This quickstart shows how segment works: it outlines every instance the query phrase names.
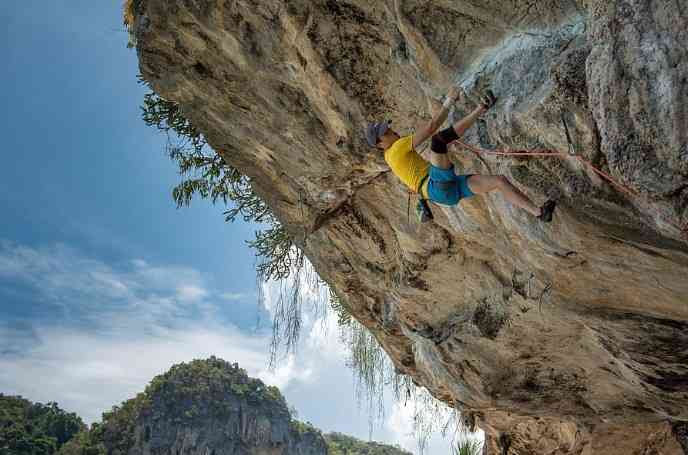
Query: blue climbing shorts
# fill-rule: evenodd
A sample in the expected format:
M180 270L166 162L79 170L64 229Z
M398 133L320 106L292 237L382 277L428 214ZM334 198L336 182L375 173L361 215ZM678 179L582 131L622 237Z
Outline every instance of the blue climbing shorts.
M458 204L461 199L474 196L474 193L468 188L467 179L473 174L465 175L455 175L453 166L449 169L442 169L431 165L429 173L429 178L427 190L429 199L436 203L452 206Z

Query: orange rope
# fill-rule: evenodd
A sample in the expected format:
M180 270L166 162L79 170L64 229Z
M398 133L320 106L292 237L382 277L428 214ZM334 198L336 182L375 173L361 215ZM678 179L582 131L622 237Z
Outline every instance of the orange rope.
M585 164L589 167L596 173L621 190L627 194L634 197L639 197L641 194L634 190L629 187L622 184L615 180L608 174L594 166L591 162L584 158L578 155L574 155L578 158L578 160Z
M483 154L485 155L508 156L534 156L569 157L574 157L587 166L593 171L621 191L626 194L633 197L640 197L640 193L614 179L612 176L599 169L588 160L576 154L568 154L556 151L557 150L519 151L507 152L499 150L487 150L473 146L464 142L459 139L456 142L477 155ZM688 241L688 221L684 227L660 214L660 218L667 223L678 229Z

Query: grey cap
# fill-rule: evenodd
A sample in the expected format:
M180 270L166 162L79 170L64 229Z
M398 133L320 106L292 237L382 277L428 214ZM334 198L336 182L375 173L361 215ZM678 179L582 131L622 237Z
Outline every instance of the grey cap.
M389 121L385 121L383 122L373 122L368 124L366 130L366 139L368 143L371 147L375 147L377 145L378 141L386 132L389 128Z

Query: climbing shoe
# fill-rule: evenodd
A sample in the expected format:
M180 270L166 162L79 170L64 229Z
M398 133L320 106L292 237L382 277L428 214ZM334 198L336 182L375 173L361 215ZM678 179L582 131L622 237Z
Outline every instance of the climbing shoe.
M544 222L548 223L552 221L553 216L556 206L556 202L552 200L547 200L541 208L541 213L537 218Z
M487 110L488 110L495 105L497 101L496 97L492 91L488 89L484 92L486 93L481 97L481 105Z
M416 206L416 213L419 223L425 223L435 218L434 217L427 201L427 200L420 198Z

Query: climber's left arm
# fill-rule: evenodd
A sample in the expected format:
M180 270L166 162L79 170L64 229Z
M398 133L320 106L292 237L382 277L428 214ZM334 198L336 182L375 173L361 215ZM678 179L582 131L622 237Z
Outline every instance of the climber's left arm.
M460 90L458 86L452 86L449 91L446 99L440 110L433 116L432 120L420 128L418 130L413 136L413 147L415 149L433 135L443 124L447 117L449 110L459 96Z

